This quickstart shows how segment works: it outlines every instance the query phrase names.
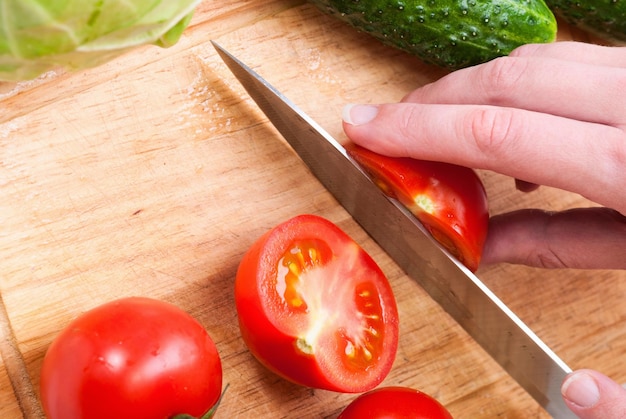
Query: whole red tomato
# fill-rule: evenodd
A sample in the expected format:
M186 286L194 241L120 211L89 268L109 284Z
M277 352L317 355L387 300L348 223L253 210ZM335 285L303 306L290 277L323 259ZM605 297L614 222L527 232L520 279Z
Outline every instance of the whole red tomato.
M398 345L398 312L390 284L380 269L368 254L346 234L330 221L314 215L299 215L277 226L254 243L242 259L236 276L235 297L242 337L253 355L270 370L291 381L306 386L344 392L360 392L370 390L382 381L391 369Z
M454 256L473 272L478 268L487 234L489 215L486 191L480 179L472 169L447 163L384 156L351 143L347 148L348 152L363 168L386 194L396 199L410 210L432 235L439 242Z
M188 414L199 418L217 403L221 393L222 379L221 362L215 345L200 323L181 309L161 301L145 298L133 297L110 302L88 311L71 322L53 341L44 358L41 374L40 389L43 407L48 419L71 419L75 418L98 419L170 418L178 414Z
M437 400L426 394L414 389L403 387L383 387L361 395L351 402L342 412L337 419L452 419L451 414Z

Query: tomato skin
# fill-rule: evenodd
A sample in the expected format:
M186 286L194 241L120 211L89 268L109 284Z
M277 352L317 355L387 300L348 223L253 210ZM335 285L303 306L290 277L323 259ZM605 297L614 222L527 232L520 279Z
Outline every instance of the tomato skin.
M361 395L351 402L336 419L452 419L451 414L437 400L426 394L414 389L403 387L383 387Z
M342 392L361 392L374 388L386 377L394 361L398 343L398 313L392 290L384 274L367 253L333 223L315 215L300 215L280 224L257 240L244 255L239 267L235 283L235 299L242 337L252 354L267 368L285 379L304 386ZM290 276L287 268L280 265L281 258L299 260L302 255L294 249L294 242L306 249L305 258L313 252L317 259L316 266L305 266L299 274ZM372 358L368 361L360 355L365 353L358 344L351 346L346 337L364 337L363 327L375 328L376 336L365 336ZM357 324L357 312L371 316L368 325ZM353 358L346 354L356 347L356 354Z
M187 313L168 303L147 298L132 297L109 302L84 313L68 324L50 345L44 359L41 372L40 389L42 404L48 419L71 419L75 418L104 419L170 418L177 414L188 414L199 418L217 402L221 394L222 378L221 362L215 345L201 324Z
M381 188L388 195L395 198L408 208L433 236L438 241L471 271L476 271L479 265L488 230L489 212L486 191L480 179L472 169L448 163L384 156L354 144L348 144L347 151L363 168Z

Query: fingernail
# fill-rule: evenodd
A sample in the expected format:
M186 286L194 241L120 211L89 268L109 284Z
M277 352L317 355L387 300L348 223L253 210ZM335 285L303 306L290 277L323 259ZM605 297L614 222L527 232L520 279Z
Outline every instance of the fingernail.
M581 407L587 408L592 407L599 401L600 395L596 381L592 376L583 372L578 373L574 373L567 377L562 387L562 395L571 402Z
M362 105L348 104L343 108L342 115L342 119L347 123L353 125L361 125L369 122L375 118L378 113L378 107L371 105Z

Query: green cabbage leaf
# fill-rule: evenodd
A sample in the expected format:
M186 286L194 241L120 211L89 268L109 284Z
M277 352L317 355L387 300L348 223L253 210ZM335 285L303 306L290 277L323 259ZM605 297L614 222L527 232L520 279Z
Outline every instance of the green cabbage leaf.
M176 43L189 23L195 8L202 0L0 0L0 81L15 81L31 79L47 71L62 67L72 70L99 65L137 46L151 44L167 47Z

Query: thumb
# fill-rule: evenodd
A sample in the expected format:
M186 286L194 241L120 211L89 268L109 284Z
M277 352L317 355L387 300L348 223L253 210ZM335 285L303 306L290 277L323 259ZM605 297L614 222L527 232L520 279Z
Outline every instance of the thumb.
M577 208L559 212L526 209L493 216L490 220L488 236L483 255L483 264L503 262L523 264L547 268L612 269L626 269L626 216L614 210L603 207Z
M626 418L626 389L606 376L598 372L591 370L585 369L573 372L566 377L562 385L561 390L564 400L569 409L581 419L611 419Z

